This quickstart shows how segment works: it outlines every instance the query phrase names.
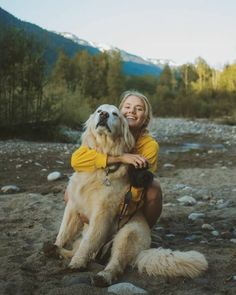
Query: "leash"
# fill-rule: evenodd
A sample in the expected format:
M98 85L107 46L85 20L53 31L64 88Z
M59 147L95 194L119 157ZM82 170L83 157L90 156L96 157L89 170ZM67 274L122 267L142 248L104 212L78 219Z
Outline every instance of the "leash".
M123 206L119 215L118 226L117 231L119 231L121 227L122 227L129 222L132 217L134 216L137 211L139 207L139 205L143 199L146 192L146 188L145 190L144 188L141 194L140 200L137 202L136 207L133 213L128 216L128 218L125 223L121 226L120 225L121 220L123 219L128 209L131 200L132 200L131 185L129 190L125 195L124 202Z
M140 199L137 203L134 212L128 216L128 218L124 224L120 225L120 223L124 217L128 209L130 203L132 199L131 186L130 187L126 194L125 195L124 199L124 203L122 207L121 211L119 215L118 223L116 233L124 226L126 225L135 214L137 211L140 203L143 199L146 192L146 189L143 189ZM113 242L115 235L116 234L114 234L111 239L104 243L102 247L100 248L98 256L101 258L99 259L103 259L108 252Z

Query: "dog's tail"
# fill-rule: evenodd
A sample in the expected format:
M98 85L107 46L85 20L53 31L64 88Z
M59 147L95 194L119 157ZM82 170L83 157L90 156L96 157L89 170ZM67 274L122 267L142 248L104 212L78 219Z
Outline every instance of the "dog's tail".
M167 277L176 277L180 276L193 278L198 276L204 271L208 269L208 264L203 254L196 251L181 252L179 251L173 251L169 249L157 248L159 249L150 249L141 251L137 257L135 263L135 265L138 269L141 274L145 272L149 275L161 275Z

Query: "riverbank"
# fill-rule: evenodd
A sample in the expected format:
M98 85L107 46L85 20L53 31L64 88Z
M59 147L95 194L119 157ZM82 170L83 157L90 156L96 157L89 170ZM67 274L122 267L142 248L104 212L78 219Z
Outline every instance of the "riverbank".
M205 254L209 264L209 270L199 278L193 280L180 278L175 279L149 278L144 275L140 275L134 270L128 269L118 282L122 283L126 282L141 288L150 294L194 294L235 294L236 282L236 243L236 191L235 187L236 179L236 153L235 126L220 125L205 121L192 121L180 119L158 119L152 129L157 137L161 147L157 176L161 183L164 195L164 206L162 215L152 232L153 241L152 246L184 250L198 250ZM20 190L14 193L10 190L0 194L1 209L1 238L0 251L1 255L0 286L3 294L109 294L107 288L99 289L90 285L89 276L104 267L98 262L91 265L88 271L83 273L67 271L64 261L46 257L43 252L43 246L45 242L54 240L60 224L64 208L63 195L65 186L72 171L70 164L70 154L78 147L73 144L42 142L31 142L18 140L0 141L0 189L8 185L15 185ZM48 182L47 177L53 171L61 172L61 178L56 181Z

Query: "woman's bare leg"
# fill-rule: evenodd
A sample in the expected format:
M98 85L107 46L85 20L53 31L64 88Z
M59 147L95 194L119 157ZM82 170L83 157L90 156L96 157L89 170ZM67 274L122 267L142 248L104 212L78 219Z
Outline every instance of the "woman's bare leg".
M161 214L162 210L162 191L159 182L155 179L150 187L148 188L144 201L143 213L145 218L148 223L149 227L151 228L155 225Z

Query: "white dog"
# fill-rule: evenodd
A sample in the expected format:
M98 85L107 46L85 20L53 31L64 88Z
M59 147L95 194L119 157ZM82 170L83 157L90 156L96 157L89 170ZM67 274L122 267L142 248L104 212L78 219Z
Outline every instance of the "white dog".
M94 172L75 172L72 177L67 188L68 196L68 201L65 210L62 222L55 244L63 257L72 257L69 267L73 268L84 269L92 258L94 258L100 249L111 235L115 233L110 259L105 269L93 277L93 283L98 286L105 286L110 284L116 279L118 275L122 274L127 265L132 265L137 267L140 272L145 272L149 275L180 276L193 277L200 275L208 266L206 259L201 253L194 251L182 252L159 248L157 249L149 249L151 241L150 230L141 210L138 210L126 224L117 231L117 225L120 208L120 206L129 187L129 183L127 175L127 166L122 164L120 165L111 166L107 169L98 169ZM129 151L134 147L134 140L129 130L128 124L115 106L105 104L99 107L90 117L86 123L86 129L82 137L82 144L101 153L117 156ZM80 231L83 234L80 240L74 244L74 248L70 251L62 248L67 243L73 240ZM85 226L80 216L86 216L90 223Z

